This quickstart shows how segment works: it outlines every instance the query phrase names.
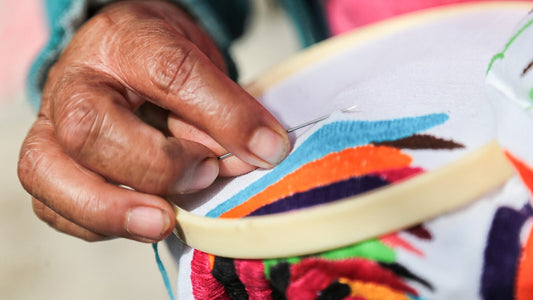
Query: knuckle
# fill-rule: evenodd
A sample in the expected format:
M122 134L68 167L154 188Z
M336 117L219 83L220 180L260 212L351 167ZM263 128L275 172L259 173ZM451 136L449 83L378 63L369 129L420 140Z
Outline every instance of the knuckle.
M119 19L117 19L114 13L107 11L94 15L89 21L93 27L94 26L97 28L111 28L119 23Z
M34 195L35 186L39 183L39 179L42 175L47 173L50 168L49 164L45 158L45 152L41 150L43 142L41 137L31 132L30 133L23 143L21 149L17 166L17 173L19 180L26 191Z
M35 164L36 159L35 157L38 153L25 141L21 149L19 158L17 166L17 173L19 180L24 188L26 190L31 193L32 179L31 181L33 171Z
M56 135L58 142L62 145L66 152L75 157L82 157L87 151L87 146L94 144L102 133L104 120L102 113L97 109L92 101L86 101L89 96L79 93L70 96L66 101L62 113L56 117Z
M163 195L173 192L176 183L182 172L183 164L181 159L176 159L179 155L178 151L172 142L165 142L162 147L155 147L152 153L148 157L152 157L148 164L144 169L144 171L138 173L139 177L135 180L138 184L140 190L144 192Z
M123 231L122 223L120 218L115 217L121 210L119 204L109 199L109 195L104 192L95 190L88 191L84 190L80 190L76 193L71 193L71 204L75 207L75 212L72 213L72 217L75 218L75 223L85 228L92 234L105 234L121 232ZM101 241L101 238L96 239Z
M92 232L76 225L65 219L55 212L36 199L34 197L32 200L32 207L35 214L39 219L51 227L60 232L68 234L79 238L88 242L96 242L101 241L106 239L106 237Z
M174 167L175 163L170 160L167 154L162 151L157 151L157 153L151 161L147 167L145 172L142 172L139 182L140 186L145 187L145 192L153 193L162 195L168 193L172 188L173 183L177 175Z
M178 94L190 88L189 82L195 78L197 66L202 57L198 48L191 43L186 42L176 47L163 47L154 53L152 58L147 65L147 70L151 83L167 94Z
M47 224L51 227L53 228L57 228L58 226L59 217L57 213L47 207L41 202L35 198L32 198L32 208L35 214L39 219Z
M78 207L79 213L79 220L80 224L85 224L91 227L100 224L95 224L96 221L94 217L104 213L108 213L108 208L106 205L106 201L104 201L100 194L96 192L79 191L78 194L73 195L73 203Z
M46 77L46 83L52 82L57 78L61 78L62 70L62 68L58 62L57 62L53 64L48 71Z

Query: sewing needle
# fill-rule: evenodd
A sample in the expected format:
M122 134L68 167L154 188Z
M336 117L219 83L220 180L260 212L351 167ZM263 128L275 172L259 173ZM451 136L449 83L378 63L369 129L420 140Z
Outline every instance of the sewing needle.
M315 124L324 120L328 118L331 114L328 114L306 122L288 129L286 130L287 134L292 132L311 125ZM343 109L340 111L344 113L347 112L352 112L356 110L357 109L357 105L353 105L349 107ZM232 156L232 153L227 153L218 157L218 161L226 158Z

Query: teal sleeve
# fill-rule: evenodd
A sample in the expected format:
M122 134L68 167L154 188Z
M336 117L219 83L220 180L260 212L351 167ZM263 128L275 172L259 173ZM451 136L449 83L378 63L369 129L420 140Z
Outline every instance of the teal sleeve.
M278 0L285 9L293 23L301 43L302 47L308 47L329 37L330 33L329 27L326 19L323 0Z
M96 8L114 1L106 0L44 0L45 12L49 29L49 40L31 66L27 82L27 88L30 101L35 108L40 107L41 94L46 78L49 69L58 58L61 52L66 46L76 31L87 19ZM245 24L249 9L249 0L233 0L229 1L211 0L173 0L185 8L197 21L211 37L217 45L226 59L231 78L236 79L237 73L235 66L229 54L228 50L233 40L240 36L244 30Z

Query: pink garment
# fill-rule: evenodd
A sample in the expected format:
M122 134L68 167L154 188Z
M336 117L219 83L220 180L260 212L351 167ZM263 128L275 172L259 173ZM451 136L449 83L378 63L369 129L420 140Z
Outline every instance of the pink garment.
M482 2L483 0L326 0L326 13L331 30L333 35L337 35L361 26L389 18L398 15L438 6L467 2ZM487 2L495 0L485 0Z

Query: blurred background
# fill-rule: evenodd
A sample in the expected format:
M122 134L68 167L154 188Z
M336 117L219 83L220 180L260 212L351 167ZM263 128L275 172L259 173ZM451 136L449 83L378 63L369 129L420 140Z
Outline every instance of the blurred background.
M16 168L19 148L35 117L35 113L28 103L24 89L25 76L31 62L46 40L46 23L42 15L41 0L0 0L0 201L0 299L168 299L162 280L156 265L151 245L122 240L94 243L88 243L57 232L36 218L33 213L29 196L18 183ZM297 50L298 44L291 26L280 9L267 0L257 0L247 34L234 46L233 51L240 70L242 83L249 82L271 67L279 63ZM161 246L161 254L175 290L176 269L170 256L165 247Z

